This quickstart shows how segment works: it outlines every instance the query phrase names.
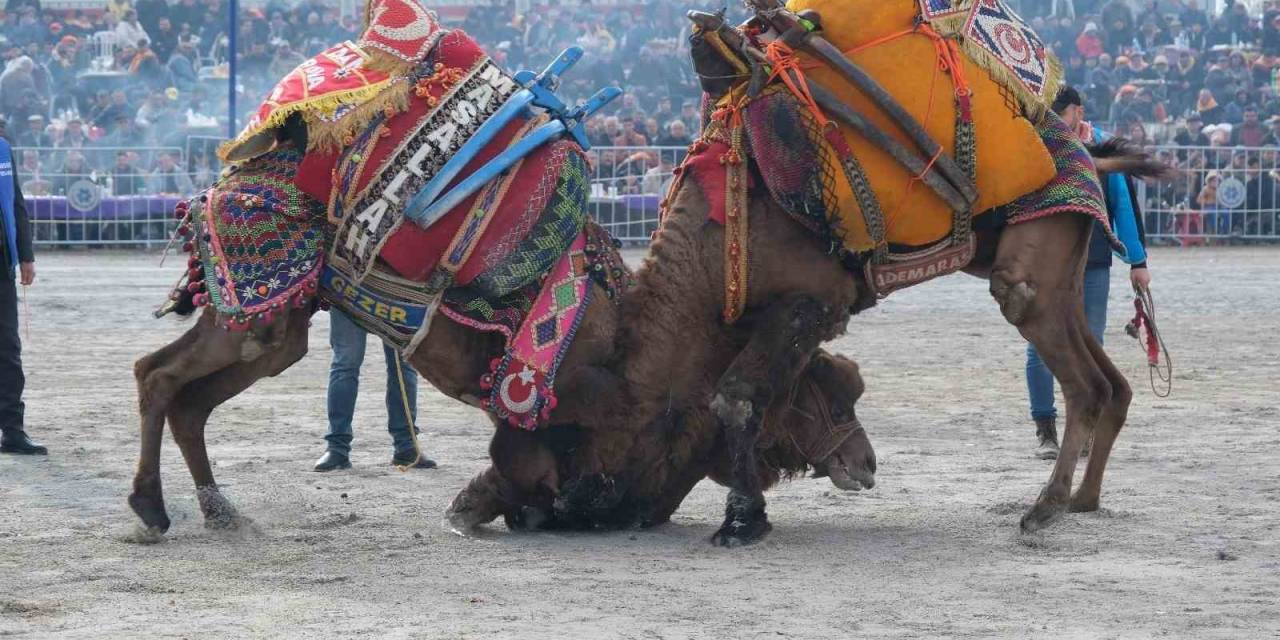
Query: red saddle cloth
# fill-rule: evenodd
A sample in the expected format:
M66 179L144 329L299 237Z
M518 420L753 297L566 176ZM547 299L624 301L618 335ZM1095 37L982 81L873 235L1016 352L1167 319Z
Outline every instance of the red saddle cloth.
M441 102L457 107L459 84L485 66L493 64L478 44L462 31L451 31L441 38L428 63L434 62L436 72L418 83L405 110L394 113L383 124L385 130L362 161L352 192L360 195L355 202L386 186L387 177L402 169L394 162L411 137L423 135L424 121L437 116ZM469 260L457 275L457 284L467 284L493 261L493 256L528 232L550 197L567 153L576 152L576 145L562 141L540 147L520 163L503 198L492 210L489 231L478 240L472 255L480 259ZM426 229L406 220L387 235L376 256L401 277L422 282L431 274L484 190L480 190ZM301 189L321 201L330 203L330 215L334 215L334 197L344 197L337 174L342 151L323 153L310 152L299 167L297 181ZM505 149L529 122L526 118L515 118L501 133L466 165L446 191ZM453 143L455 150L467 137L459 131ZM412 198L413 190L401 189L400 199ZM506 100L500 94L488 97L496 105Z

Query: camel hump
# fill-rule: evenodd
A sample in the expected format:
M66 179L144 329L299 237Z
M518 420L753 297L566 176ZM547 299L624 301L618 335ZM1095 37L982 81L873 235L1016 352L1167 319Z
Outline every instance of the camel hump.
M1031 89L998 56L977 46L961 46L964 72L973 127L958 127L960 112L954 75L939 70L937 42L923 31L912 31L922 9L918 2L871 0L792 0L788 5L793 11L816 10L822 17L822 35L882 85L962 167L966 156L972 157L979 197L972 210L978 215L1048 185L1055 174L1055 165L1033 124L1045 112L1042 97L1061 83L1055 65L1047 65ZM914 185L914 176L870 141L846 126L840 130L858 162L883 214L889 244L914 247L930 245L951 233L953 215L949 206L930 189ZM806 65L806 74L883 131L902 137L901 127L837 71L825 65ZM827 209L838 211L846 247L856 252L869 251L874 245L866 226L856 189L842 176L833 181ZM777 120L764 115L747 119L749 128L754 122L763 126L749 133L757 162L776 158L780 169L796 161L789 133L769 131ZM840 161L828 147L812 161L816 169L839 173ZM938 32L964 28L944 21L940 14L934 24ZM969 2L954 15L968 17ZM778 175L795 175L794 169Z

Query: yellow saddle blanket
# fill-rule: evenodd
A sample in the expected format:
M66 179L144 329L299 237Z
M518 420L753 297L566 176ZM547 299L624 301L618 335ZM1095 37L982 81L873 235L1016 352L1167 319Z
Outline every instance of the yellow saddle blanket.
M956 87L952 73L940 66L939 40L925 31L914 28L921 9L915 0L791 0L787 6L794 11L817 10L822 18L822 35L881 83L948 153L956 157ZM976 153L976 181L979 198L973 209L976 215L1043 187L1056 174L1054 163L1028 117L1037 118L1038 95L1029 97L1008 70L970 53L973 49L966 45L959 47L972 107ZM841 131L864 170L885 217L886 241L896 245L923 246L945 238L952 228L952 213L943 200L884 152L845 126ZM874 124L911 148L915 148L900 127L833 69L800 54L807 78L821 83ZM834 183L845 246L859 252L874 248L850 184L843 177ZM1041 89L1055 89L1061 78L1056 63L1046 66L1056 77L1044 77ZM829 145L823 145L823 154L834 154Z

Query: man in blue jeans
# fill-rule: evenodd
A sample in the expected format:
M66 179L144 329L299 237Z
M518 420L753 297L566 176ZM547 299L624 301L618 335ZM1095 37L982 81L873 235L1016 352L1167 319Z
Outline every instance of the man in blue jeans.
M1133 287L1146 290L1152 280L1146 264L1145 237L1141 213L1131 180L1127 176L1116 174L1102 174L1100 178L1113 230L1125 246L1126 254L1122 259L1130 264L1130 279ZM1056 425L1054 378L1032 345L1027 344L1026 377L1032 418L1035 424L1038 443L1036 454L1040 459L1056 459L1059 452ZM1084 308L1090 330L1099 343L1103 342L1110 285L1110 272L1113 260L1112 251L1103 228L1095 221L1089 248L1083 283ZM1052 108L1087 143L1102 143L1109 136L1083 120L1084 109L1080 93L1068 86L1059 95Z
M352 424L358 391L360 369L363 362L367 343L367 333L346 314L334 307L330 312L330 344L333 351L327 397L329 429L325 439L328 444L327 452L315 463L314 470L320 472L352 468L349 457L353 435ZM388 430L392 437L394 448L392 464L426 469L435 468L437 463L423 456L419 458L415 450L413 440L415 431L417 374L390 346L383 345L387 368L387 380L385 401L388 417ZM412 416L406 416L406 400ZM404 382L404 396L401 390L401 374Z

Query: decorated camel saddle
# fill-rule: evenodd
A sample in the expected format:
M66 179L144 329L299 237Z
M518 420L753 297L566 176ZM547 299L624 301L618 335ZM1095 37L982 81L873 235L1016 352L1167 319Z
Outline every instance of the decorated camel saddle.
M519 427L536 428L555 406L554 377L597 282L611 298L629 277L612 253L613 240L587 217L588 178L582 121L619 94L607 88L585 104L570 108L554 96L559 77L581 57L581 49L568 49L541 73L507 74L464 32L445 30L417 0L377 0L370 5L366 30L358 41L342 43L303 63L277 85L240 135L220 150L231 167L211 189L179 208L190 268L161 314L181 304L212 305L227 330L254 330L289 305L306 305L315 298L349 315L361 326L411 357L438 314L481 332L501 332L509 347L481 382L491 393L485 406Z
M1062 69L1038 37L1002 0L792 0L785 7L774 0L750 0L757 17L739 28L725 24L722 15L693 13L692 57L707 93L707 125L678 176L698 181L712 202L712 218L726 226L726 320L741 314L747 284L745 193L757 175L774 198L853 267L865 271L868 287L880 295L964 268L974 256L973 228L980 216L995 216L1012 225L1042 215L1073 211L1106 220L1100 185L1088 152L1048 107L1062 85ZM749 171L745 158L753 159L757 172Z

